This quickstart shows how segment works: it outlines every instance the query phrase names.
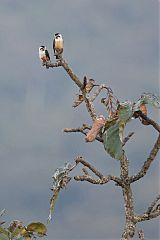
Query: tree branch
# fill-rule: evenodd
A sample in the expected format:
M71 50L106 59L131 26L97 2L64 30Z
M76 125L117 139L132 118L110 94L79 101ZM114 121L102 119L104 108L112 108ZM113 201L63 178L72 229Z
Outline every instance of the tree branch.
M160 210L158 207L158 209L151 212L152 213L147 213L147 212L141 215L135 215L135 217L134 218L136 223L139 222L140 222L153 219L154 218L158 218L156 217L160 216Z
M74 74L72 70L67 63L62 57L59 61L53 64L54 63L48 63L44 64L49 68L50 67L54 68L52 67L57 67L62 66L68 74L70 77L80 89L82 92L84 100L86 104L87 109L93 121L94 119L95 121L96 116L96 112L94 107L92 103L88 97L86 96L86 92L84 88L83 90L83 84L78 77Z
M83 157L78 157L77 159L76 157L75 163L76 161L76 165L80 163L92 171L99 179L93 178L92 176L88 175L88 173L85 169L85 175L80 176L76 176L73 178L77 181L87 181L94 184L105 184L111 180L115 182L117 183L115 184L122 186L122 182L121 179L115 176L110 176L112 175L105 176L101 173L93 166L82 158ZM83 171L84 173L84 168Z
M148 117L140 111L139 111L135 113L137 114L136 115L140 116L143 120L144 120L150 125L152 125L160 134L160 128L159 124L158 124L154 121Z
M121 184L120 179L117 178L117 177L109 175L108 176L104 176L102 179L98 179L91 177L93 176L87 175L83 175L81 176L76 176L73 178L77 181L87 181L93 184L105 184L112 180L112 181L116 182L117 185L121 185L122 183Z
M144 176L147 172L148 171L151 164L155 158L160 148L160 133L158 137L158 138L153 148L150 153L148 158L147 159L144 163L140 171L135 175L130 177L129 181L131 182L131 183L136 181L143 177L144 177Z
M96 115L96 111L92 102L88 96L87 98L87 95L85 91L86 90L82 90L82 95L83 93L84 100L86 104L87 109L93 121L95 120L97 116Z
M147 221L145 220L150 220L159 216L160 216L160 204L157 204L160 199L160 195L159 194L153 202L152 202L150 206L145 213L139 215L135 215L135 220L136 224L138 222Z
M65 128L63 131L67 133L78 132L79 132L85 135L86 137L87 133L85 130L91 130L92 127L85 124L83 124L82 127L76 128ZM103 143L103 139L101 137L97 136L95 139L98 141Z
M51 68L58 67L62 66L60 61L56 61L58 62L52 63L48 62L42 65L45 66L48 68Z
M86 104L87 109L93 121L96 117L96 112L94 107L92 103L88 97L86 95L85 89L83 89L83 84L79 79L73 72L71 68L69 66L65 61L64 59L61 59L61 65L66 71L69 75L70 77L76 84L78 86L82 92L84 99L84 100Z
M64 59L61 59L60 62L61 62L61 66L63 67L70 77L76 84L81 90L83 86L83 84L78 77L74 74L72 70Z
M75 160L76 164L80 163L84 165L84 166L88 168L97 176L101 179L103 179L103 174L99 172L96 168L86 161L81 157L79 157Z
M138 230L138 235L140 240L144 240L144 234L143 230Z
M150 207L148 208L147 213L151 213L156 206L157 203L160 199L160 193L153 202L152 202ZM159 206L159 205L158 204L158 206Z
M130 240L134 236L136 224L138 222L149 220L158 216L160 216L160 204L157 204L160 198L160 195L153 201L151 205L145 213L140 215L135 215L134 208L132 192L131 187L131 183L138 180L144 176L147 172L151 164L155 158L160 148L160 134L157 140L147 159L144 163L141 169L136 175L129 177L129 172L128 168L129 164L128 159L125 157L120 160L120 169L121 173L120 178L113 176L109 175L105 176L100 172L96 168L86 161L81 157L79 157L75 160L75 164L70 171L72 171L80 162L85 168L82 169L84 175L80 176L76 176L73 178L77 181L85 181L89 182L93 184L105 184L112 180L118 185L122 187L122 192L123 192L126 221L124 229L122 236L122 240ZM103 89L107 89L108 93L106 98L102 99L106 107L110 117L116 117L117 115L118 100L113 95L112 90L103 84L99 86L92 96L90 98L89 94L93 87L93 82L90 82L90 90L86 91L87 78L85 77L83 82L76 76L65 60L62 58L55 63L47 63L46 66L47 68L52 67L57 67L62 66L70 77L79 88L83 94L81 96L86 105L87 110L91 117L93 122L94 123L97 118L96 111L93 102ZM140 111L135 113L135 116L143 120L147 123L151 125L160 133L160 126L155 122ZM65 128L63 132L80 132L85 135L87 135L87 130L91 130L91 127L84 124L81 128ZM139 239L144 240L144 235L143 231L138 231ZM133 131L124 140L123 147L133 134ZM104 142L97 132L97 135L95 139L102 143ZM90 176L88 173L87 169L94 173L96 177Z
M126 146L125 145L132 136L133 136L134 132L129 133L125 138L124 138L122 146Z
M99 85L97 90L95 91L90 99L92 102L93 102L103 89L106 89L108 91L109 88L104 84L100 84L102 85Z
M123 188L122 188L124 200L124 205L125 211L126 221L124 229L121 240L129 240L134 236L135 230L136 224L135 226L134 217L134 208L132 192L130 184L128 180L129 178L129 174L128 170L129 162L127 158L127 157L124 156L124 158L120 160L120 161L121 179L123 183Z

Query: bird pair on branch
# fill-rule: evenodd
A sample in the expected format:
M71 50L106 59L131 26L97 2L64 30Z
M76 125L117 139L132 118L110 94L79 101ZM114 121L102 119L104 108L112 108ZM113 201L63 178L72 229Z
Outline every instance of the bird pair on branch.
M56 33L54 36L53 45L53 49L54 55L56 58L58 60L62 58L63 48L63 39L61 34L60 33ZM43 45L39 47L39 57L42 63L42 65L46 65L46 68L50 68L45 64L50 63L51 63L50 57L49 53L47 49L44 45Z

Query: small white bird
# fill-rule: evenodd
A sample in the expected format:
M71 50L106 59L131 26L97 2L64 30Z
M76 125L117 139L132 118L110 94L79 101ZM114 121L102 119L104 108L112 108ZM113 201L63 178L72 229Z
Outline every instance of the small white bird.
M53 44L53 48L54 54L56 57L56 59L61 59L62 58L63 48L63 39L61 34L60 33L56 33L54 37Z
M43 65L44 64L45 66L46 63L50 63L51 62L50 59L49 53L45 46L40 46L39 49L39 57Z

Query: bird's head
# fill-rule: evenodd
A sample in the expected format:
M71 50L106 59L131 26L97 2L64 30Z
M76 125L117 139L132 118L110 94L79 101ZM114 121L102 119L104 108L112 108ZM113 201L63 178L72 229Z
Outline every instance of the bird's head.
M46 47L44 46L40 46L39 49L39 51L43 51L42 52L46 50Z
M62 38L62 35L59 33L55 33L55 37L56 39L61 38Z

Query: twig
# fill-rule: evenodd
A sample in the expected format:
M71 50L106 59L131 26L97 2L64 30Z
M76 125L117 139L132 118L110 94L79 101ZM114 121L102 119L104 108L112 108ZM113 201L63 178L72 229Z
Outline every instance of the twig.
M144 234L143 230L138 230L138 235L140 240L144 240Z
M160 205L158 204L157 204L160 199L160 195L159 194L153 202L152 202L150 206L145 213L139 215L135 215L135 220L136 224L138 222L149 220L150 220L159 216L160 216Z
M61 64L66 71L68 73L70 77L76 84L80 89L81 91L82 89L82 95L83 93L84 100L86 104L87 109L93 121L96 117L96 112L94 107L90 100L86 95L85 89L83 89L83 84L79 79L73 72L69 66L65 61L64 59L61 59Z
M87 172L86 168L82 168L82 172L83 171L85 175L89 175L88 170Z
M80 132L86 136L87 134L88 133L84 130L90 130L91 128L92 127L85 124L82 125L84 126L77 128L65 128L63 131L67 133L78 132ZM101 137L97 136L95 139L98 141L103 143L103 139Z
M4 214L6 210L4 208L0 213L0 217Z
M107 182L102 179L98 179L91 177L93 176L87 175L83 175L81 176L76 176L73 178L77 181L87 181L93 184L104 184Z
M82 90L82 95L83 93L84 100L86 104L87 109L93 121L95 120L97 116L96 115L96 111L92 102L89 97L88 98L85 92L85 90Z
M98 86L98 88L94 93L90 99L92 102L93 102L103 89L106 89L108 92L108 87L104 84L102 84Z
M97 179L92 177L93 176L87 175L84 175L80 176L76 176L73 178L77 181L87 181L93 184L102 184L100 185L108 183L110 180L115 181L117 185L121 185L120 181L119 181L120 179L116 178L118 177L107 175L109 176L106 176L101 179ZM118 179L118 181L116 180Z
M83 87L83 84L78 77L74 74L72 70L69 66L64 59L62 59L60 60L61 64L61 65L69 75L70 77L76 84L80 89Z
M50 62L43 64L46 65L47 68L50 68L48 67L52 68L62 66L62 65L60 61L55 62L57 63L48 63Z
M147 213L151 213L159 200L160 200L160 193L153 202L152 202L150 207L148 208Z
M149 220L150 220L159 216L160 216L160 208L159 208L155 210L150 213L147 213L147 212L143 214L139 215L135 215L134 219L135 223L144 221Z
M88 175L88 173L85 168L85 175L80 176L76 176L73 178L77 181L87 181L94 184L105 184L111 180L115 182L116 182L117 185L122 186L122 182L121 179L115 176L107 175L109 176L103 176L103 174L101 173L94 167L89 163L82 158L83 157L79 157L75 159L76 164L82 163L80 164L82 164L93 172L99 179L93 178L92 176ZM84 169L83 167L83 171L84 173Z
M127 137L124 138L122 146L124 146L132 136L133 136L134 132L130 132L132 133L129 133Z
M135 175L130 177L129 181L131 182L131 183L136 181L143 177L147 172L151 164L155 158L160 148L160 133L158 137L158 138L153 148L150 153L148 158L147 159L144 163L140 171Z
M87 167L88 168L97 176L101 179L103 179L103 174L101 173L94 167L89 163L82 158L83 157L78 157L78 159L77 157L75 161L77 165L79 163L80 163Z
M49 68L50 67L54 68L52 67L57 67L62 66L68 74L70 77L80 89L82 92L87 109L93 121L96 117L96 112L94 107L92 103L88 97L86 95L85 89L83 89L83 84L78 77L74 74L72 70L67 63L62 57L58 62L53 64L54 63L48 63L45 65Z
M159 124L158 124L154 121L148 117L140 111L139 111L135 113L139 115L137 116L139 116L143 119L149 124L152 125L160 134L160 128Z

